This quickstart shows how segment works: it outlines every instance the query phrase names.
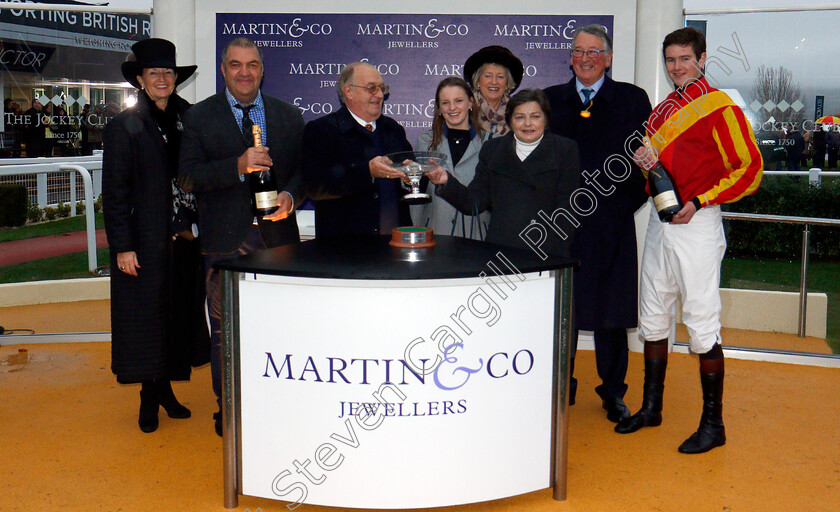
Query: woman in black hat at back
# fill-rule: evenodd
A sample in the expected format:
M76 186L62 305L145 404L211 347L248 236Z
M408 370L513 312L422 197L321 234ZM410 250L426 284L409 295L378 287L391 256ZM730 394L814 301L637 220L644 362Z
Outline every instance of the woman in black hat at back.
M196 230L191 229L194 222L194 198L186 185L176 182L183 116L190 104L175 93L175 87L193 74L197 66L175 66L175 46L167 40L152 38L133 44L133 53L121 67L124 78L138 89L136 105L117 115L105 128L103 166L103 211L110 250L111 270L112 369L120 383L142 383L139 424L143 433L157 430L159 405L173 418L188 418L192 413L175 399L170 380L189 380L191 367L209 362L209 339L203 312L203 272Z
M510 130L505 120L506 107L512 92L520 85L524 70L522 62L510 50L502 46L494 45L482 48L468 58L464 66L464 79L472 85L479 110L479 117L483 130L489 133L491 137L505 135Z

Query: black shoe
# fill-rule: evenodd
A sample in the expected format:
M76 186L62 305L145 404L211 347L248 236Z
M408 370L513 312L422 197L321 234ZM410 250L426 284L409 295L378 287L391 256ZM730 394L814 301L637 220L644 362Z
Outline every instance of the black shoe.
M630 417L630 411L621 397L611 397L602 401L602 406L607 412L607 419L612 422L617 423L620 421Z
M172 389L170 381L161 379L157 379L155 383L157 389L158 397L160 404L166 411L168 416L172 418L182 419L191 417L191 411L180 403L177 400Z
M156 390L152 382L148 381L142 383L140 394L141 401L140 406L138 422L140 429L145 433L150 433L155 431L159 426L158 415L159 405Z
M722 446L726 443L725 430L722 424L718 425L705 424L701 424L697 431L690 436L687 440L682 443L678 449L679 453L692 454L704 453L718 446Z
M218 436L221 437L223 436L223 427L222 414L221 410L213 414L213 417L215 425L215 431Z
M624 434L636 432L643 427L652 427L659 426L662 421L662 417L661 412L651 412L643 409L634 415L619 421L614 430L618 433Z
M662 410L665 376L667 365L667 352L668 344L667 340L645 341L645 370L643 390L643 400L641 409L634 415L620 419L614 430L618 433L625 434L636 432L643 427L659 426L662 421Z
M725 430L722 418L722 398L724 374L721 363L720 371L707 373L701 372L701 382L703 390L704 405L699 426L696 432L678 447L679 453L693 454L704 453L716 447L724 445L726 441Z
M576 400L577 380L574 376L570 377L568 392L568 402L569 406L575 405ZM573 375L574 369L574 358L571 359L570 373Z

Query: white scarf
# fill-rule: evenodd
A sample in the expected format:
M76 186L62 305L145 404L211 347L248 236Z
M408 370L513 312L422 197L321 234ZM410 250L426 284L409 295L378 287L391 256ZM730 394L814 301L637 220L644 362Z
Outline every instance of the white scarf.
M530 143L520 141L514 134L514 137L516 145L516 153L522 162L527 158L540 143L545 134L542 135L537 141Z

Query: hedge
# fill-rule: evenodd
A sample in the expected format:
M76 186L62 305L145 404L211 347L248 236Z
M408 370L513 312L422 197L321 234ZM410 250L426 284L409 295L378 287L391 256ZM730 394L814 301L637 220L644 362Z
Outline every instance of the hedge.
M734 212L840 219L840 178L823 177L821 187L811 187L807 177L777 176L765 176L757 193L736 203L724 205L722 210ZM728 248L734 255L800 259L803 225L736 220L727 220L725 224ZM840 255L840 226L811 226L810 254L816 258L837 259Z
M26 222L28 205L27 191L25 185L15 184L0 185L0 226L21 226Z

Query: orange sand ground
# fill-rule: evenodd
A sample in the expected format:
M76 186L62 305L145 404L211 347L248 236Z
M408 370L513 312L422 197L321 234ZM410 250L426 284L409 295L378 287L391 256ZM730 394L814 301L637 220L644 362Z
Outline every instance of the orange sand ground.
M7 329L30 329L40 334L62 332L72 333L85 332L107 332L111 331L110 322L110 299L48 304L20 306L0 308L0 324ZM10 342L2 340L4 344Z
M110 332L110 323L109 300L94 300L65 303L0 308L0 324L7 329L20 328L34 329L36 333L67 332ZM830 354L831 350L823 339L812 337L800 338L794 334L776 333L761 333L753 331L724 328L721 333L725 345L745 347L754 347ZM680 324L677 327L677 340L688 341L688 335L684 325Z
M729 443L704 455L680 455L675 449L696 427L701 405L696 356L671 354L666 385L663 426L624 436L613 433L593 389L596 384L593 352L580 351L577 364L580 392L570 417L568 500L553 502L550 489L492 502L445 509L453 512L516 511L836 511L840 502L840 441L837 436L840 419L840 370L728 359L724 413ZM109 343L77 343L54 345L0 345L0 511L223 511L221 439L213 433L211 415L215 409L207 366L195 370L191 383L175 383L175 393L193 412L193 418L175 421L161 414L159 431L145 435L136 427L139 385L118 385L110 373ZM641 401L642 356L630 354L628 405L635 410ZM238 511L286 511L285 503L241 496ZM10 317L8 309L0 310L0 324L8 327L33 327L17 323L23 316ZM347 510L304 505L296 510L322 512ZM479 485L466 475L452 475L467 485ZM87 321L78 311L73 315L85 325ZM339 479L340 467L332 475Z

